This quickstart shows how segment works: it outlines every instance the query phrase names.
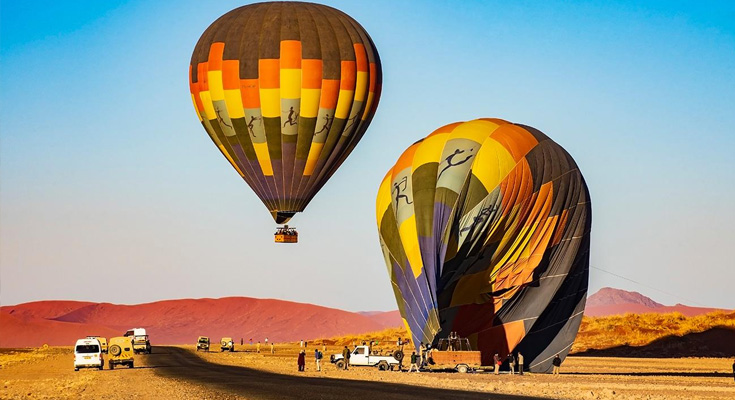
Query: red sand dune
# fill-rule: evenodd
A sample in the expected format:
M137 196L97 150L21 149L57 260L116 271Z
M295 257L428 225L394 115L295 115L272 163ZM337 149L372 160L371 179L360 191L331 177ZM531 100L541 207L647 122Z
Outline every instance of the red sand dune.
M700 307L692 307L680 304L672 306L666 306L656 302L649 298L637 292L631 292L607 287L601 289L596 293L588 297L584 315L592 317L614 315L620 315L628 313L640 314L647 313L669 313L678 312L686 316L693 316L706 314L721 309Z
M241 297L231 297L218 299L193 299L171 300L135 305L119 305L103 303L44 302L28 303L16 306L0 307L0 313L3 317L0 338L0 347L18 347L48 345L71 345L76 338L92 334L116 336L133 327L147 328L152 344L177 344L194 343L198 335L209 336L215 340L225 336L263 341L267 337L273 341L295 341L349 334L356 334L384 329L388 317L381 312L375 318L350 312L308 304L269 299L260 299ZM63 314L59 314L58 310L69 310ZM46 318L39 318L35 316L51 316ZM16 317L20 312L23 318Z
M401 327L403 326L402 318L398 310L396 310L383 312L379 311L363 312L359 312L359 314L366 316L379 324L384 328Z
M4 312L0 312L0 347L37 347L44 344L53 345L73 345L77 339L90 335L98 335L107 337L118 336L119 332L98 324L83 324L63 322L37 318L28 318L24 319L18 318Z
M54 300L49 301L40 301L25 303L13 306L6 306L0 307L0 312L9 314L21 319L31 319L35 318L50 319L58 317L73 311L81 307L97 303L90 302Z

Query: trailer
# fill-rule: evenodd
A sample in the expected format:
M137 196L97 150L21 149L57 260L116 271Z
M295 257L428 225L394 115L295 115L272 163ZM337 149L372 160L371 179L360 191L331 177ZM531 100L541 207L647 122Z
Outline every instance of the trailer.
M454 370L460 373L472 372L481 367L481 352L471 350L470 344L468 338L459 338L453 335L446 339L440 339L436 347L429 351L428 358L425 368L431 370Z

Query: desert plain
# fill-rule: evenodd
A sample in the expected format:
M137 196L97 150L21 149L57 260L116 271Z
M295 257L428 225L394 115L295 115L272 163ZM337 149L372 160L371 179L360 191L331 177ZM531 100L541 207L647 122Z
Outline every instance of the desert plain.
M346 372L329 363L329 354L339 353L340 346L327 346L321 372L316 370L312 345L307 348L306 372L297 372L296 358L300 345L296 344L277 344L274 355L264 345L259 354L252 345L236 346L236 352L220 352L213 346L210 352L196 352L194 346L155 346L151 355L137 355L135 369L73 370L73 352L71 347L47 347L28 349L1 349L0 354L0 397L4 399L337 399L510 399L533 398L578 399L735 399L735 382L730 371L732 360L724 358L629 358L570 356L564 362L561 375L539 374L509 375L505 373L496 376L489 372L463 374L448 372L416 372L378 371L373 368L353 367Z

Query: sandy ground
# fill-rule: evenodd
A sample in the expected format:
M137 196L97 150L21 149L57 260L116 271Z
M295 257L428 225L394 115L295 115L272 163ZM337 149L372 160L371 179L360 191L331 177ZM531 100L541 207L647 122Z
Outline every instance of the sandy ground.
M238 347L238 352L195 352L193 346L156 347L153 354L136 356L136 369L92 370L73 371L71 348L51 348L44 350L16 351L0 350L0 397L9 399L62 398L144 399L151 398L190 399L238 399L363 398L368 397L401 399L422 398L443 398L512 399L516 396L573 399L735 399L735 383L730 372L732 360L707 358L695 359L648 359L569 357L562 366L562 375L528 374L521 376L482 374L380 372L372 368L354 367L347 371L338 370L328 362L328 354L338 353L339 348L328 348L322 372L315 371L312 347L307 348L307 371L299 373L296 369L296 346L277 346L275 356L268 350L259 354L247 345Z

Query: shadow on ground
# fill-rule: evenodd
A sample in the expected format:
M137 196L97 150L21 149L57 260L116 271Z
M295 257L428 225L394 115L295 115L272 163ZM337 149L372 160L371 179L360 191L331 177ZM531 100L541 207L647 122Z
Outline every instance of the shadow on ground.
M157 347L158 361L151 357L150 362L154 366L158 364L176 367L160 367L155 369L156 374L165 377L183 380L196 384L200 384L253 399L361 399L366 398L403 400L418 399L487 399L510 400L535 399L531 397L442 389L436 389L392 383L369 381L297 376L272 373L245 367L216 364L204 360L187 350L175 347Z
M669 336L658 339L645 346L619 346L603 350L592 349L572 355L576 356L651 358L672 358L695 357L732 357L735 353L735 329L728 327L716 327L699 333L693 333L682 336ZM682 364L682 368L686 368L686 364Z

